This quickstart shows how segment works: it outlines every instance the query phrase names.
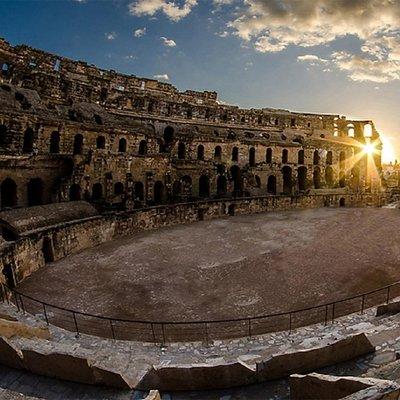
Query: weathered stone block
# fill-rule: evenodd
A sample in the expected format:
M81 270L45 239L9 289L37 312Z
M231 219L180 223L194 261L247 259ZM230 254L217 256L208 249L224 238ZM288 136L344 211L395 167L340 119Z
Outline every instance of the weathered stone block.
M23 357L21 351L6 339L0 336L0 364L5 365L12 368L21 369L23 368Z
M16 336L27 338L35 338L48 339L50 338L50 334L49 330L47 326L35 327L27 325L18 321L12 321L4 319L0 319L0 335L9 338Z
M400 301L396 301L391 303L378 306L377 309L376 316L380 316L386 314L395 314L400 312Z

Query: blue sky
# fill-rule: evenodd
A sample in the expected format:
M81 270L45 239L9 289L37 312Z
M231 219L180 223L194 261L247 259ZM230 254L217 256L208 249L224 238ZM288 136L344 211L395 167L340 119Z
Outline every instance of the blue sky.
M400 115L398 111L400 68L400 6L388 0L360 0L351 2L343 0L181 0L113 0L4 1L0 1L0 35L13 44L26 44L75 59L80 59L104 68L150 78L162 76L180 89L213 90L218 92L220 100L245 107L264 107L285 108L296 111L344 114L351 118L373 119L386 139L385 157L390 158L390 143L394 148L396 157L400 157Z

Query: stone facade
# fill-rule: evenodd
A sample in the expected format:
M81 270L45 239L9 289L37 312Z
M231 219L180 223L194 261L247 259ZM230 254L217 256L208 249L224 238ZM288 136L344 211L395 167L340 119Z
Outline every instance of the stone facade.
M236 196L289 195L332 189L354 192L374 191L380 185L367 176L367 158L362 152L362 145L372 140L380 150L381 141L372 121L351 121L338 115L305 114L273 109L242 109L220 103L215 92L179 91L170 84L104 70L80 61L74 61L25 46L12 46L0 38L0 208L29 206L54 202L85 199L103 208L131 208L164 203L192 201L198 199ZM373 158L380 173L380 151Z

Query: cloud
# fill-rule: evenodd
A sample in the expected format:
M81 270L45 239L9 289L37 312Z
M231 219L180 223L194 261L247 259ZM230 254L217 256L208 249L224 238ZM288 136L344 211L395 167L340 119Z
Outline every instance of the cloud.
M155 78L153 79L162 80L169 81L169 77L168 74L159 74L152 76Z
M106 39L112 41L110 40L115 40L117 36L117 33L115 32L108 32L110 33L105 33L105 35Z
M161 12L165 14L171 20L176 22L190 14L192 10L197 4L197 0L184 0L178 5L175 1L161 0L137 0L128 4L129 14L137 16L154 16L156 13Z
M302 55L297 57L297 61L300 62L307 63L310 65L315 65L328 64L329 62L328 60L318 57L320 56L309 54L305 54L307 55Z
M134 34L134 37L139 38L145 35L147 30L145 26L144 28L140 28L135 30L133 34Z
M229 32L227 31L221 31L223 32L216 33L216 35L222 38L228 37L229 36Z
M176 42L174 40L166 38L167 37L161 37L160 39L162 40L164 45L168 47L176 47Z
M400 65L400 1L394 0L241 0L238 8L228 25L240 39L253 46L256 51L264 53L274 53L284 51L290 46L307 47L326 45L339 38L350 36L358 38L361 43L359 51L352 53L346 53L332 54L330 61L332 65L347 73L350 78L357 81L387 82L392 80L399 79ZM317 63L321 60L312 60Z

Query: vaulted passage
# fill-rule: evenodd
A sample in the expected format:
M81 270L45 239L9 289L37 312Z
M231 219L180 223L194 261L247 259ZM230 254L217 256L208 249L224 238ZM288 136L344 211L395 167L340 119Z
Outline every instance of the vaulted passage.
M268 194L276 195L277 193L276 177L274 175L270 175L268 178L267 183L267 190Z
M55 131L53 131L50 138L50 147L49 149L50 153L56 154L60 152L60 136L59 132Z
M95 183L92 188L92 200L97 201L101 200L103 197L103 188L101 183Z
M136 182L133 187L133 191L132 196L133 194L133 200L136 201L140 202L144 201L144 186L142 182Z
M69 190L69 197L70 201L77 201L81 200L81 189L79 184L72 184Z
M164 195L165 197L164 188L164 184L160 181L156 181L154 185L154 203L157 204L162 204L164 201Z
M333 168L329 166L327 166L325 170L325 181L328 188L332 188L334 183L333 170Z
M298 168L298 187L300 191L305 191L307 188L307 168L303 166Z
M204 175L202 175L199 179L199 197L201 197L206 198L210 196L210 189L209 180L208 176Z
M2 271L3 277L4 275L6 285L11 289L13 289L16 285L15 278L12 266L10 264L6 264L3 268Z
M226 194L227 192L227 181L226 177L222 175L218 175L217 180L217 194L221 196Z
M27 128L24 134L23 145L22 153L29 153L33 152L34 137L34 133L32 129L31 128Z
M42 205L43 203L43 193L44 187L43 182L41 178L33 178L28 182L27 189L27 196L28 206L33 206Z
M83 136L80 134L78 134L74 136L73 149L73 154L75 155L82 154L83 150Z
M315 167L313 173L313 179L314 187L315 189L319 189L322 187L321 182L321 172L319 167Z
M3 209L9 207L15 207L17 204L17 186L15 182L10 178L6 178L1 184L1 208Z
M292 170L290 167L286 166L282 168L283 184L283 193L286 195L290 195L292 192Z
M233 182L233 195L235 196L239 196L242 194L243 188L243 184L242 179L241 172L240 168L236 165L233 165L230 170L231 178Z

